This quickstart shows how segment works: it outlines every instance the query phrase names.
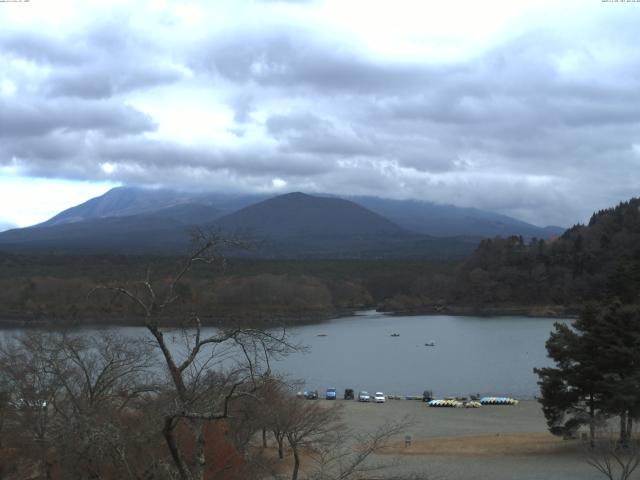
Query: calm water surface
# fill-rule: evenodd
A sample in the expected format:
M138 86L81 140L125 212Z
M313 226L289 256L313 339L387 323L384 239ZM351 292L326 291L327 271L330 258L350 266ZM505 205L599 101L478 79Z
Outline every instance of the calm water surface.
M410 316L404 317L389 316L371 311L338 319L323 324L300 326L288 330L294 342L309 346L308 353L295 353L274 364L274 369L292 379L305 380L304 388L323 390L329 387L338 388L340 397L345 388L401 394L419 394L426 389L432 390L436 396L465 395L472 393L534 397L538 392L533 368L550 365L544 345L556 319L517 317ZM135 327L108 327L126 335L138 337L146 335L146 329ZM0 331L0 337L16 333L16 329ZM90 333L98 329L82 329ZM398 333L399 337L391 337L391 333ZM433 341L436 346L424 346Z
M557 319L517 317L494 317L422 316L395 317L367 311L356 316L334 320L326 324L298 327L290 331L299 342L312 346L309 355L296 354L278 363L280 371L305 379L307 388L323 390L331 385L341 390L347 387L372 391L382 390L387 393L420 394L427 388L439 396L466 395L470 393L514 395L520 397L532 397L539 393L533 368L551 364L546 355L545 343ZM436 342L432 348L424 345L431 342ZM391 333L398 333L400 337L391 337Z

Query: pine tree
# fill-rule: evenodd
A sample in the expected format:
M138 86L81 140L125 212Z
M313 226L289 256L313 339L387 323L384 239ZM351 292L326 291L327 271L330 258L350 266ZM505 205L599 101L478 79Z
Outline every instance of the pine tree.
M533 370L538 374L541 391L540 401L551 433L566 437L574 435L581 426L588 425L592 444L597 423L601 420L615 416L620 417L620 443L626 445L629 441L634 420L640 417L640 310L637 306L627 305L615 301L606 306L589 306L571 326L557 323L546 345L549 357L554 360L557 366Z

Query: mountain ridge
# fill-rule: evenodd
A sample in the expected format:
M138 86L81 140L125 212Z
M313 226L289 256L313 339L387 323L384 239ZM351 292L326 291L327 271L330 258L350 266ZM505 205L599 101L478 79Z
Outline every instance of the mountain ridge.
M384 217L403 228L415 232L440 237L467 236L488 238L496 236L521 235L526 238L545 238L562 234L565 228L552 226L541 227L503 215L473 208L439 204L415 200L398 200L361 196L342 196L321 194L317 197L332 198L341 198L351 201ZM280 196L263 194L198 193L187 193L169 190L155 190L132 187L117 187L100 196L61 212L38 226L47 226L109 216L124 216L150 212L180 205L197 204L212 206L220 211L220 217L261 201Z
M88 218L84 220L77 220L76 212L72 211L47 224L0 233L0 249L16 252L41 251L64 253L127 253L174 254L188 250L189 229L196 227L221 231L228 236L241 238L259 246L250 252L236 254L269 258L311 258L410 257L414 256L460 258L470 253L477 243L466 239L439 239L406 231L389 220L350 201L338 198L316 197L297 192L264 200L226 215L213 206L190 203L177 203L163 209L138 214ZM91 214L99 212L95 205L84 205ZM122 213L132 213L125 208Z

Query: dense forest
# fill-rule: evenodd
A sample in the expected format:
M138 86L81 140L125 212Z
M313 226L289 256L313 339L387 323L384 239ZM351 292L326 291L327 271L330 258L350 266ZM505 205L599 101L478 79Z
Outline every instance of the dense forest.
M560 237L550 241L534 240L527 244L519 237L483 241L475 253L462 265L457 276L452 299L454 303L472 302L478 305L502 304L506 302L523 305L579 305L588 300L602 301L614 295L627 304L638 301L638 287L640 283L640 199L634 198L615 207L597 212L591 218L588 225L577 225L567 231Z
M457 264L450 261L419 260L347 260L273 260L229 258L221 265L199 265L183 279L179 291L184 312L196 304L206 323L225 322L229 319L250 321L301 322L312 321L359 309L374 308L388 298L398 297L419 285L427 285L435 278L449 278ZM112 255L75 256L71 255L44 255L36 256L1 254L0 259L0 319L20 321L46 320L85 323L136 323L135 311L128 312L123 299L97 294L88 298L88 294L95 286L126 282L134 285L149 275L156 280L166 278L181 264L182 258Z
M180 292L185 311L196 301L207 322L223 321L230 317L249 320L310 321L359 309L369 308L408 313L446 313L564 315L577 313L586 300L603 301L615 296L625 303L637 303L640 284L640 199L634 198L615 207L595 213L587 225L576 225L559 237L546 240L512 237L483 240L475 252L461 263L428 259L312 259L280 260L229 258L224 266L203 265L193 271L181 284ZM125 281L134 284L149 273L155 278L163 278L179 264L180 257L104 255L81 256L65 255L34 256L2 254L0 258L0 317L6 319L59 319L77 322L133 322L136 318L124 316L120 300L103 296L87 299L88 292L97 285Z
M482 241L476 251L457 268L446 292L425 289L421 293L388 300L385 306L391 310L434 310L459 312L496 313L566 314L577 313L585 301L603 301L615 297L626 303L637 303L640 284L640 199L635 198L594 214L587 225L577 225L566 231L562 236L545 241L536 239L527 242L521 237L495 238Z

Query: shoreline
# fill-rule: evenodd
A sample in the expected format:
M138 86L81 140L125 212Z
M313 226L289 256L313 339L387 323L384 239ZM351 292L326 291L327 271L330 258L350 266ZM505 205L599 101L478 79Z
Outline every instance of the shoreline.
M353 315L364 310L340 310L329 312L303 312L299 313L263 312L256 314L247 314L247 312L240 312L236 313L224 312L217 317L201 315L202 327L235 327L239 326L273 328L320 324L339 318ZM5 315L0 317L0 329L25 328L64 328L107 327L144 327L144 319L128 315L116 316L109 316L100 318L88 317L82 320L63 318L47 318L28 316ZM164 328L177 328L190 326L187 322L173 321L169 318L160 318L157 323Z
M410 307L390 310L380 309L376 311L393 316L433 316L437 315L458 316L493 317L497 317L520 316L532 318L547 318L570 319L577 318L581 310L580 306L547 306L543 305L521 306L497 306L478 308L479 307L456 305L432 305L428 306Z
M379 308L363 309L348 309L318 312L240 312L223 311L216 316L206 315L201 316L203 327L227 327L232 326L263 327L270 328L322 324L339 318L353 316L363 312L374 310L378 313L392 317L415 316L437 316L442 315L468 317L498 317L519 316L531 318L575 319L579 313L578 307L558 307L552 308L544 306L495 307L479 309L475 307L459 306L439 306L435 305L389 310ZM72 328L95 327L144 327L143 320L130 315L110 315L99 318L89 317L80 320L76 318L44 318L40 316L18 315L14 314L0 315L0 329L25 328ZM189 324L167 318L158 320L159 325L165 328L179 328Z

